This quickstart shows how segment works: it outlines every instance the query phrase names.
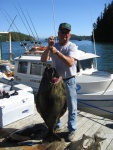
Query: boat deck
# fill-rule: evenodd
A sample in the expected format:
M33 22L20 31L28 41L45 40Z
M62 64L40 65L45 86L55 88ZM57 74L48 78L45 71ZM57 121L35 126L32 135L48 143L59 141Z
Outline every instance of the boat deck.
M42 131L44 131L38 134L38 132L36 137L31 139L30 141L34 142L32 146L24 145L18 145L18 142L15 142L7 141L6 138L9 134L19 129L33 125L37 125L37 128L39 125L42 129L44 127L43 120L37 112L35 108L35 110L34 114L30 116L20 120L8 125L1 129L0 130L0 150L63 150L65 149L69 150L70 149L77 150L75 149L80 150L76 146L77 141L78 141L82 138L83 134L90 136L93 136L94 134L98 134L100 138L101 137L106 139L102 141L101 142L101 150L112 150L113 148L113 120L105 119L107 118L100 117L87 113L79 111L78 110L77 128L74 141L73 144L68 142L65 142L66 129L67 117L67 111L61 119L62 121L62 130L60 131L58 131L58 135L62 138L62 141L60 142L42 143L42 138L40 137L46 133L43 129Z
M82 76L80 75L81 76L77 76L77 82L81 83L81 80L83 83L87 83L98 82L108 82L109 80L109 82L113 79L109 76L111 75L104 75L98 74L94 73L96 74L92 73L94 74L89 75L91 74L87 75L89 74L82 74Z

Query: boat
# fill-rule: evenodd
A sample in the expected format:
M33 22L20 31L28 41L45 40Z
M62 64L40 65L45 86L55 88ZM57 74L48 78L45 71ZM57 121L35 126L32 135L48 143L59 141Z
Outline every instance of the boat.
M79 50L79 56L77 62L77 74L76 78L77 84L78 106L78 109L93 114L111 119L113 119L113 74L107 73L109 72L99 71L97 68L95 64L95 59L99 58L99 56L95 54L86 52L81 50ZM35 94L36 94L38 90L43 74L45 67L49 65L52 65L52 61L50 58L50 60L46 62L42 62L40 61L41 55L43 52L42 50L38 50L34 52L28 51L19 57L16 57L15 60L14 79L15 81L29 86L33 88L34 95Z
M0 128L2 128L7 125L21 119L29 116L33 114L34 112L35 105L34 104L34 97L33 90L32 88L28 86L14 81L13 78L11 78L7 77L4 73L0 72Z
M100 116L111 119L113 119L113 74L95 69L93 65L91 68L87 66L88 67L85 67L85 63L88 64L92 64L88 62L89 60L92 61L92 58L95 58L95 56L90 59L86 56L84 56L84 58L78 60L81 60L80 63L81 64L83 65L81 70L80 75L78 73L77 80L77 89L78 105L78 109L88 113L94 114Z
M26 91L20 90L16 91L14 90L10 90L11 88L11 86L7 84L0 83L0 128L2 128L7 125L21 119L31 115L34 113L34 95L31 93Z

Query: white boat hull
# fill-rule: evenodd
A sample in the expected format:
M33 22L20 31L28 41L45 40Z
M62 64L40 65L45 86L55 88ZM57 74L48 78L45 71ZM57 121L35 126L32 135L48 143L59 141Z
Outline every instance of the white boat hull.
M113 91L108 92L104 93L104 95L100 95L103 93L95 94L78 94L78 109L83 111L86 112L96 115L101 116L106 118L111 119L113 120L113 96L110 94L113 94Z
M8 98L6 98L0 99L0 128L1 128L11 123L21 119L30 115L34 113L34 95L28 92L26 92L22 90L20 90L19 92L18 90L18 95L11 96Z

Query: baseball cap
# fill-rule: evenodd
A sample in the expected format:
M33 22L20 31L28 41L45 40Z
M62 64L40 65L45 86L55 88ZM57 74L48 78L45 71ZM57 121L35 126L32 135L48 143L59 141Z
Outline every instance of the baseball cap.
M61 23L59 26L59 30L66 30L64 29L71 31L71 25L67 23Z

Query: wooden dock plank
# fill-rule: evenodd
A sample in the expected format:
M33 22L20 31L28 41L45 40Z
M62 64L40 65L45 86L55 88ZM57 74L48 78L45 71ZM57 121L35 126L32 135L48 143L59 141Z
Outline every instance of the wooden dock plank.
M113 139L113 130L112 125L113 127L113 121L108 119L105 119L105 121L103 125L101 126L97 132L99 136L100 137L105 138L105 140L99 143L101 143L101 148L102 150L106 150L109 145ZM110 125L111 123L111 127Z
M92 120L88 120L88 118L85 118L84 116L84 118L80 120L79 127L77 123L77 130L75 136L75 141L78 141L83 135L84 134L88 131L88 128L89 130L94 123ZM87 117L92 115L90 114L86 114ZM84 121L85 121L85 122L84 123Z
M106 150L112 150L113 148L113 138L112 140L108 146Z
M85 134L91 137L93 137L94 134L97 133L97 132L104 123L106 121L101 117L93 115L91 118L88 119L91 119L93 123L91 127L91 128L88 129Z
M13 142L9 143L5 142L4 139L6 136L7 135L17 130L17 129L21 129L27 126L44 123L43 119L41 117L35 108L35 113L32 115L15 122L8 125L1 129L0 130L0 140L1 144L0 146L0 150L40 150L61 150L61 149L63 150L68 146L66 145L70 144L69 142L65 142L64 139L65 134L61 134L64 132L66 132L67 128L67 122L68 112L67 110L63 117L61 117L62 126L62 130L58 132L58 136L59 134L63 140L61 141L63 142L53 142L48 144L44 143L41 143L41 140L35 140L40 144L33 144L33 146L29 146L25 145L24 146L20 146L16 143L15 145ZM92 136L96 133L105 138L106 138L101 144L102 150L113 150L110 148L113 148L113 121L108 119L107 119L84 112L78 111L77 124L77 128L74 141L78 141L83 135L84 134L91 136ZM4 144L3 142L4 140Z

